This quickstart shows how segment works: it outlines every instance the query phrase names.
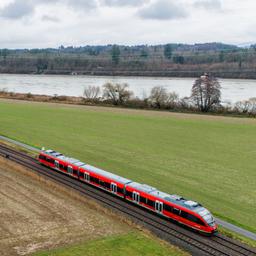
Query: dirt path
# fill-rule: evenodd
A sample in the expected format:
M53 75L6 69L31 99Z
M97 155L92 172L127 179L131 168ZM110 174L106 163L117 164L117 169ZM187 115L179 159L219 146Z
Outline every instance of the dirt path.
M131 228L126 224L109 215L106 215L97 209L93 204L87 203L85 199L78 199L64 192L30 177L26 175L25 170L0 158L0 256L23 255L42 249L52 248L82 241L90 240L99 237L128 232Z

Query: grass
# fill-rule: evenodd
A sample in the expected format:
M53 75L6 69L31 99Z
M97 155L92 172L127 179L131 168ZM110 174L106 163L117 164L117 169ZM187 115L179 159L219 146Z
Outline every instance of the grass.
M232 238L233 239L238 240L243 243L256 248L256 241L254 240L239 234L229 230L221 226L219 226L219 232L220 232L228 237Z
M256 232L256 141L256 121L244 119L226 118L198 118L194 115L188 115L184 118L160 113L142 114L138 111L127 113L127 111L112 111L101 109L63 106L57 105L0 102L0 134L37 146L43 146L55 149L86 162L143 183L147 183L169 193L176 193L200 202L217 216L252 231Z
M106 256L138 256L162 256L167 255L172 256L176 256L189 255L177 249L163 243L146 236L139 233L130 233L125 235L119 236L112 236L104 239L96 240L86 243L69 247L56 249L55 250L36 253L32 256L93 256L97 255Z

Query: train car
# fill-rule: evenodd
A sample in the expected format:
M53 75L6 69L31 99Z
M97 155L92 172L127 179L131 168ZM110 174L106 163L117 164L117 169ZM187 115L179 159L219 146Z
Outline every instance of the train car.
M123 198L125 197L125 186L131 182L131 180L122 177L114 174L95 167L90 165L85 165L80 167L80 172L85 182L88 182L93 185L99 187L116 195Z
M97 187L147 209L167 218L171 219L200 232L207 234L212 234L217 231L217 226L211 213L199 203L189 200L187 200L180 196L176 195L171 195L160 191L153 187L135 182L130 180L82 162L76 159L67 157L60 153L52 150L43 150L39 155L38 159L40 163L55 170L60 171L66 174Z
M199 203L189 200L187 200L180 196L176 195L171 195L158 190L155 188L144 184L140 184L136 182L133 182L126 185L126 199L157 213L158 214L176 221L195 230L208 234L216 233L217 227L213 217L208 210L203 207Z
M76 159L67 157L60 153L52 150L47 150L41 152L38 159L40 163L49 167L56 170L63 172L81 180L85 182L110 192L120 197L125 197L125 185L131 182L131 180L122 177L106 171L84 163Z
M72 158L67 157L60 153L52 150L48 150L40 153L39 158L39 162L51 168L65 173L69 175L74 177L79 178L79 167L83 165L85 165L85 163L79 161L79 160Z

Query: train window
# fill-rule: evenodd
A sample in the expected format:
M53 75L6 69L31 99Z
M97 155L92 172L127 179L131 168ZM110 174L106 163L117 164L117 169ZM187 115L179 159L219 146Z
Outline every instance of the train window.
M67 169L69 174L73 174L73 170L72 166L68 166L68 168Z
M42 155L39 155L39 159L44 160L46 160L46 157Z
M100 186L105 187L105 182L101 180L99 180L99 182Z
M150 207L155 207L155 202L149 199L147 199L147 205L152 206Z
M46 161L50 163L54 163L54 160L50 158L47 158L46 156Z
M193 215L188 213L187 215L187 219L198 224L203 225L205 224L200 220L200 219Z
M184 211L181 211L180 216L187 219L188 217L188 213Z
M98 184L99 184L99 179L94 177L90 177L90 180L95 183Z
M126 190L126 196L130 197L131 199L132 197L132 192Z
M122 188L118 187L117 188L117 192L123 194L124 194L124 192Z
M173 211L173 207L166 204L164 204L164 210L170 212L172 212Z
M179 215L180 213L180 209L175 208L174 207L172 212L176 215Z
M60 164L59 163L59 168L62 169L64 169L64 165Z
M105 183L105 188L110 189L110 183L106 182Z
M146 204L147 202L146 198L142 197L140 197L140 202Z

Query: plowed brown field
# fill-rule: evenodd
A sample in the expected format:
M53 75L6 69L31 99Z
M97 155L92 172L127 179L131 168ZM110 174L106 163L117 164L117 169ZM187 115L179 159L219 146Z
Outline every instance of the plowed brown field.
M40 181L27 175L27 171L18 166L0 158L0 256L23 255L39 250L47 248L47 249L97 238L110 235L125 233L130 230L129 226L113 216L98 211L97 206L90 202L72 195L49 184Z

